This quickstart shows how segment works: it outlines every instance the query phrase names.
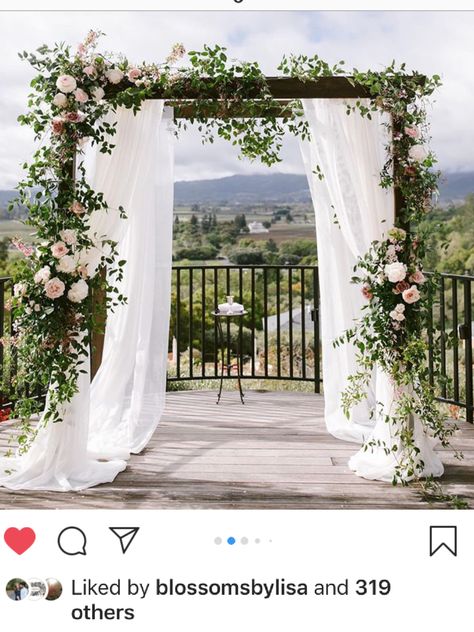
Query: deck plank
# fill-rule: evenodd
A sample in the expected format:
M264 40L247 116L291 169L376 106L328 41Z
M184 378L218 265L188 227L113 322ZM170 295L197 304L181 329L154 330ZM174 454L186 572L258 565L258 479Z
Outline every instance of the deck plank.
M158 428L146 449L139 455L132 456L128 468L111 483L78 493L16 492L0 489L0 508L33 509L105 508L109 509L338 509L443 508L444 504L429 505L421 501L416 489L361 479L350 472L346 462L357 449L357 444L339 441L327 433L324 422L324 401L322 396L308 393L282 392L248 392L243 407L234 391L225 392L221 404L216 406L215 393L207 391L169 392L165 412ZM461 495L474 506L474 427L463 422L453 441L453 447L462 450L465 456L463 461L455 460L453 450L442 450L445 464L444 491ZM6 446L9 424L2 424L0 431L0 446Z

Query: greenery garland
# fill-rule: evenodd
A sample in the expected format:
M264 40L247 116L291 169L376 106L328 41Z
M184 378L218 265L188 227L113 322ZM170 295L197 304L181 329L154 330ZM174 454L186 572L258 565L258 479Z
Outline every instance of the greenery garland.
M75 163L86 140L98 146L102 152L111 153L114 126L104 122L104 114L122 105L137 112L144 101L158 93L179 108L187 106L184 96L194 94L192 123L198 124L204 141L212 142L216 135L238 146L242 156L271 165L279 161L283 135L288 131L303 138L309 138L308 126L301 116L301 103L290 104L286 118L276 118L277 103L270 94L264 75L256 63L228 61L226 50L218 46L188 53L189 66L176 66L186 51L177 44L163 64L131 64L126 58L98 52L97 46L101 33L91 31L75 53L65 44L21 54L38 72L31 84L34 90L28 99L29 113L18 119L32 128L41 144L19 185L19 203L29 208L28 224L34 228L38 245L33 249L17 242L25 257L12 302L15 333L11 343L18 353L17 400L14 416L21 419L25 430L19 438L27 450L29 418L41 408L37 400L26 393L44 392L49 387L49 406L43 421L61 422L63 408L77 390L77 380L87 358L91 332L99 328L100 317L95 314L90 295L97 289L105 290L108 310L126 300L115 288L125 262L117 261L116 244L90 236L90 217L93 212L108 212L102 193L93 191L86 180L84 166ZM393 65L381 72L346 72L343 61L331 67L317 56L283 57L279 70L285 75L313 81L326 76L344 75L367 89L370 105L360 99L354 109L368 118L375 109L391 113L389 158L381 174L381 187L396 187L404 201L397 227L388 232L386 240L374 243L360 263L353 281L361 284L367 303L360 321L334 344L351 343L357 347L360 370L351 379L342 401L346 412L363 398L373 366L382 366L400 393L396 408L387 419L402 444L394 482L416 478L424 471L409 421L416 414L427 432L446 446L455 427L446 425L437 405L427 369L425 332L435 280L425 278L421 264L424 253L424 236L415 232L418 223L430 209L437 184L434 155L424 148L428 138L425 102L439 84L439 77L426 78ZM109 282L95 271L105 265L109 272ZM246 109L247 118L235 116L240 107ZM186 124L178 121L178 131Z

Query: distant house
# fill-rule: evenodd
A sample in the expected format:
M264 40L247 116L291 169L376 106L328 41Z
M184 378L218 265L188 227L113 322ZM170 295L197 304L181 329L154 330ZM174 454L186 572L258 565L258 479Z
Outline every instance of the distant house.
M248 223L249 234L260 234L269 233L269 230L263 226L264 225L260 222L255 221Z
M303 327L302 308L297 308L292 310L291 315L289 311L282 312L280 315L280 331L288 331L290 328L290 319L292 323L292 328L294 332L301 332ZM305 305L304 314L304 327L306 332L313 332L314 328L312 313L313 308L312 305ZM278 318L276 314L262 319L263 330L267 329L268 333L276 332L278 328ZM265 319L267 322L267 327L265 327Z

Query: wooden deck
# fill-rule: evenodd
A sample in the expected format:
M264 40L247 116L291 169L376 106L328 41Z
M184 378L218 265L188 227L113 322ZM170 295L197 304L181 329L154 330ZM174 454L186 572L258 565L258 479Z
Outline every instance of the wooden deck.
M324 424L322 396L306 393L284 392L247 392L245 407L240 404L237 392L224 392L221 404L217 407L215 392L190 391L169 393L164 417L150 444L142 454L133 456L126 471L119 475L114 482L79 493L16 492L0 489L0 507L20 509L63 509L247 509L430 508L443 508L443 504L430 505L421 501L415 489L360 479L348 470L347 461L357 448L355 444L342 442L327 434ZM464 451L465 461L456 461L450 451L445 451L446 474L444 480L444 491L463 496L474 507L474 426L463 423L453 443Z

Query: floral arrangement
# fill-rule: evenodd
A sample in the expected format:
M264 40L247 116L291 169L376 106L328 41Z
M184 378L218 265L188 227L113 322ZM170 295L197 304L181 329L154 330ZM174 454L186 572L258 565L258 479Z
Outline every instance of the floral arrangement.
M63 404L70 401L77 389L77 379L87 360L92 331L97 330L101 315L93 308L92 295L95 290L104 289L108 301L101 309L109 309L126 300L116 290L116 281L121 278L124 261L117 261L116 244L92 233L90 219L94 212L107 212L107 205L101 193L90 189L80 157L87 142L99 145L102 152L111 152L114 127L103 120L107 111L116 107L119 99L104 99L107 90L126 80L128 87L138 87L138 96L134 95L132 107L144 98L147 86L172 79L171 67L185 52L180 45L175 46L164 64L135 66L124 59L114 59L96 51L100 33L92 31L73 55L68 48L58 46L52 50L42 46L35 54L20 54L39 71L31 84L34 90L29 99L29 113L18 118L21 123L32 127L41 143L30 165L24 165L28 176L18 185L19 196L17 202L28 208L27 224L33 227L35 246L30 247L17 240L13 242L25 257L19 277L14 286L11 306L14 322L14 334L8 341L18 358L15 416L22 420L24 431L19 441L26 449L28 442L29 418L41 408L41 402L30 394L42 393L51 385L48 392L49 402L43 421L61 421ZM105 266L108 272L107 280L96 272Z

